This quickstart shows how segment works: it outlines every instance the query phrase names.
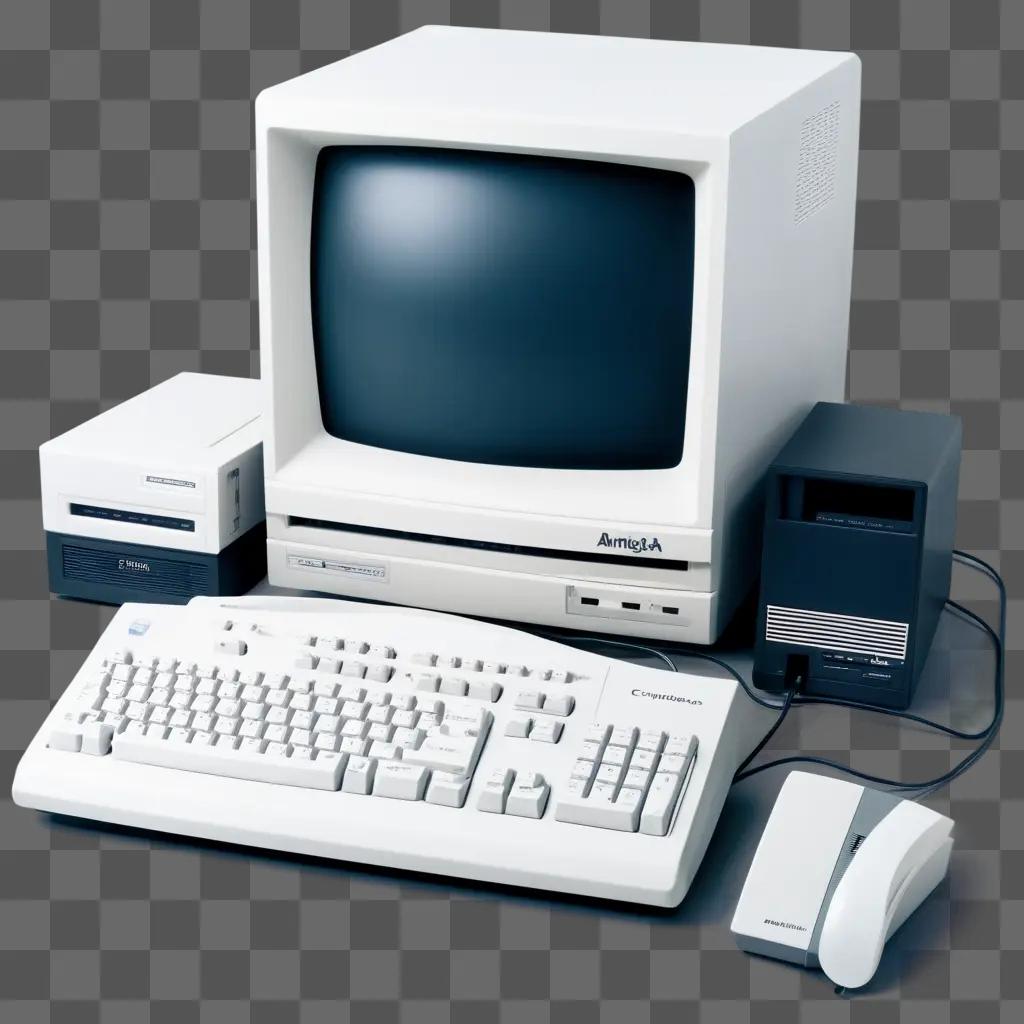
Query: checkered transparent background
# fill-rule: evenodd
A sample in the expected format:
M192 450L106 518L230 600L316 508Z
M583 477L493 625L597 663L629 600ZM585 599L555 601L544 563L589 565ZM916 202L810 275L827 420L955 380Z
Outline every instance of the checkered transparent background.
M208 0L0 0L0 779L0 1020L15 1022L436 1022L851 1021L1006 1022L1024 1019L1024 699L1012 698L1000 747L937 804L957 818L958 845L951 879L904 930L869 994L839 1001L817 976L738 954L726 930L736 887L777 780L735 792L696 888L678 913L652 914L371 872L53 821L12 807L7 794L18 754L109 618L109 610L48 598L39 510L37 446L50 436L182 369L250 375L257 366L251 99L261 88L428 22L856 49L864 61L860 175L849 384L851 399L958 413L965 424L959 543L1001 564L1011 589L1010 688L1024 665L1024 2L1016 0ZM950 764L948 744L862 716L800 712L779 743L850 757L860 767L922 777ZM955 699L966 707L988 668L975 637L945 634L936 665L949 665ZM963 578L957 592L991 614L991 594Z

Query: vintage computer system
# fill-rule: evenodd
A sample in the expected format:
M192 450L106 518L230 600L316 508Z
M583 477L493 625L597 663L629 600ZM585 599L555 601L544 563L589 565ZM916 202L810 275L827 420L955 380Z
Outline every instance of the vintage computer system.
M265 466L269 577L273 584L500 619L692 642L712 642L755 582L760 540L760 486L766 465L815 402L843 398L854 221L860 68L853 54L551 34L428 27L264 91L256 102L260 325L266 400Z

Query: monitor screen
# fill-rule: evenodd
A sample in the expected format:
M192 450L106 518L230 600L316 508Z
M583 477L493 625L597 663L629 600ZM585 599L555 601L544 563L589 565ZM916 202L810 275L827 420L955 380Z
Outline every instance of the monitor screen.
M682 455L691 325L694 248L694 183L680 172L606 162L466 150L386 146L331 146L318 155L312 215L311 260L312 325L322 418L327 432L346 441L439 458L500 465L574 469L658 469L676 466Z

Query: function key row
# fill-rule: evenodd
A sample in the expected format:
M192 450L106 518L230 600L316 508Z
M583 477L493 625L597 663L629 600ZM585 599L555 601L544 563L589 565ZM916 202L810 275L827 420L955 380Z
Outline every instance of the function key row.
M456 656L443 656L433 652L416 652L409 658L413 664L425 667L436 667L443 670L460 669L466 672L478 672L489 675L504 675L517 678L532 676L556 683L567 683L573 680L573 674L567 671L555 669L535 670L521 664L508 664L496 661L482 660L476 658Z

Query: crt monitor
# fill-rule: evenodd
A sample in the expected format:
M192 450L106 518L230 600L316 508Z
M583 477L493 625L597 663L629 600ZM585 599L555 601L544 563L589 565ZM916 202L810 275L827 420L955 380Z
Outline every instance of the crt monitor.
M298 588L539 624L698 642L713 641L754 582L758 557L761 477L773 454L815 401L843 399L856 170L859 64L853 55L723 45L427 27L262 92L256 105L261 363L266 403L265 467L270 581Z
M336 438L389 450L467 462L566 470L665 469L677 465L682 455L692 296L694 184L689 176L661 169L545 156L406 146L328 146L318 153L314 184L310 256L312 329L319 399L325 430Z

